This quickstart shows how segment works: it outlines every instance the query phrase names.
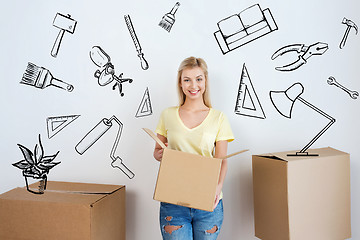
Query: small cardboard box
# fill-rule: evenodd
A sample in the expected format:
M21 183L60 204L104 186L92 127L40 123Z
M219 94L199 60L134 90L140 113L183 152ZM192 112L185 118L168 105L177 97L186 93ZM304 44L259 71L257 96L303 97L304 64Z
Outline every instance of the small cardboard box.
M328 147L319 149L309 150L309 153L319 153L317 157L301 156L287 156L287 152L258 155L252 155L254 203L255 237L265 240L339 240L351 238L350 197L350 154Z
M155 134L150 129L144 129L164 150L159 169L154 195L154 200L155 200L207 211L213 211L215 196L221 168L222 159L208 157L174 150L167 148ZM224 157L224 159L228 158L246 151L248 150L243 150Z
M0 239L13 240L59 240L98 240L102 239L111 240L125 240L125 186L97 184L93 184L62 182L53 182L49 181L44 194L34 194L27 191L26 188L16 188L0 195Z

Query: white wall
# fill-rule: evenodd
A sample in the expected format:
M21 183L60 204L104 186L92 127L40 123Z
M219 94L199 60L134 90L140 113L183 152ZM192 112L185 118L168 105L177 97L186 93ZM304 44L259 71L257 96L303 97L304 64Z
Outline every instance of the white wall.
M313 148L330 146L351 154L352 226L353 239L359 239L360 209L359 149L358 140L360 129L358 124L360 99L352 99L343 91L326 83L327 78L332 75L347 88L360 91L359 66L360 38L352 28L344 49L338 47L346 28L341 22L344 16L360 25L359 11L360 3L354 0L330 1L321 0L287 1L246 0L200 1L180 0L181 5L176 14L176 21L170 33L157 26L162 17L177 1L158 0L154 1L136 0L71 1L13 0L2 4L0 11L1 25L0 66L1 86L0 90L1 130L0 193L25 184L20 170L10 165L22 159L17 143L33 149L40 133L46 155L61 151L56 159L62 163L50 171L48 180L121 184L125 184L127 188L127 239L159 239L158 204L152 197L159 164L152 157L154 143L140 128L145 127L154 129L163 108L177 104L175 81L178 64L186 57L193 55L204 58L209 65L212 101L215 108L224 111L229 118L236 138L229 146L229 154L239 149L250 148L251 152L229 160L229 170L224 188L225 220L220 239L254 239L251 163L251 154L284 151L302 148L327 122L322 117L296 102L292 119L283 118L272 105L268 95L270 90L284 90L296 82L301 82L305 89L303 97L336 119L336 123L314 144ZM213 34L217 29L217 22L258 2L263 9L270 8L279 29L225 55L221 53ZM124 125L117 153L135 174L134 179L129 179L120 171L111 167L109 155L116 133L115 127L111 129L83 155L79 155L74 148L81 138L103 118L109 118L113 115L117 116ZM134 79L133 83L123 85L125 96L121 98L117 91L111 91L111 85L100 87L93 75L97 68L89 58L89 52L94 45L99 45L109 54L118 74L123 72L125 77ZM242 67L245 62L253 84L266 115L266 119L235 115L234 110ZM280 47L295 43L313 44L317 42L329 43L329 50L322 55L311 57L305 65L294 71L288 72L275 71L274 67L296 59L297 55L291 53L273 61L269 58ZM19 83L29 61L49 69L55 77L74 85L74 92L69 92L53 87L39 89ZM50 57L50 52L59 30L51 25L57 12L70 15L78 22L74 34L65 33L57 58ZM47 137L46 119L51 116L74 115L82 115L52 138ZM126 13L130 15L145 56L150 66L148 70L142 70L123 17ZM153 115L141 118L134 117L147 86L150 92Z

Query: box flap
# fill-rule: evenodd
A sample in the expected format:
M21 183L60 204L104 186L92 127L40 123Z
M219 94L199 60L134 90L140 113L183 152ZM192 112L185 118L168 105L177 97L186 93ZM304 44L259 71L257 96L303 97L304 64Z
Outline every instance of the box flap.
M120 185L116 185L98 184L84 183L66 182L48 181L46 191L51 192L49 191L56 192L54 191L61 192L75 193L92 194L110 194L119 189L125 186ZM32 186L31 184L30 187Z
M292 161L296 161L309 159L309 156L287 156L287 154L294 154L300 150L294 150L292 151L281 152L266 154L262 154L261 156L272 158L276 158L277 160L281 160L289 162ZM310 158L317 158L331 156L337 156L347 154L349 154L330 147L325 147L327 148L308 149L307 153L314 154L319 154L319 156L313 156Z
M0 199L5 199L19 201L26 201L47 202L60 203L77 204L86 205L90 206L104 197L125 186L97 184L73 183L69 182L56 182L50 181L47 183L47 187L44 194L35 194L29 193L26 189L26 187L22 188L16 188L5 193L0 195ZM30 187L34 185L30 185Z

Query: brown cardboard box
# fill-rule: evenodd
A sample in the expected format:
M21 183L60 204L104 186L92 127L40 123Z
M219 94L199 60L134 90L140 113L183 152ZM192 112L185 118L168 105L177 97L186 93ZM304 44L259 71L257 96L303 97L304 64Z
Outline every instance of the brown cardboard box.
M214 158L168 149L152 131L148 129L144 129L148 134L164 148L163 156L160 164L154 195L155 200L207 211L213 211L215 196L221 167L222 159ZM248 150L243 150L224 157L224 159L231 157L246 151Z
M338 240L351 238L350 197L350 154L328 147L319 149L310 150L309 153L318 153L319 157L293 157L287 156L287 152L258 155L252 156L254 201L255 235L259 238L265 240Z
M0 239L13 240L88 240L98 240L102 239L111 240L125 240L125 186L97 184L93 184L62 182L53 182L49 181L44 194L36 194L30 193L24 188L16 188L0 195Z

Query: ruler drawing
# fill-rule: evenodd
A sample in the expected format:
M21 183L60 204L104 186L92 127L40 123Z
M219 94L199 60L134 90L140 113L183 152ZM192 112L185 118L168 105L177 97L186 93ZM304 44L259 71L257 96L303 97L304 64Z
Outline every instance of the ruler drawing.
M47 120L47 129L48 137L49 139L56 135L59 132L80 116L81 115L67 115L69 116L64 116L48 117Z
M235 109L235 114L246 116L259 118L264 119L266 118L252 83L246 67L244 63L240 80L239 88L237 98Z
M136 118L141 117L147 116L151 115L153 111L152 112L152 107L150 99L150 96L148 88L146 88L146 89L141 102L138 109L136 114L135 116Z

